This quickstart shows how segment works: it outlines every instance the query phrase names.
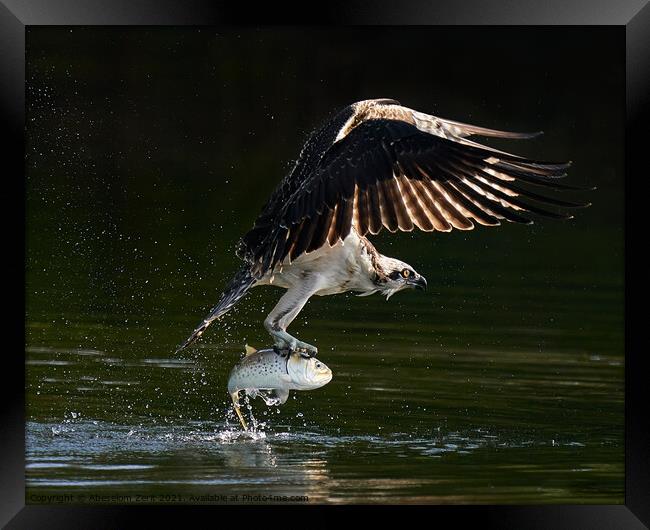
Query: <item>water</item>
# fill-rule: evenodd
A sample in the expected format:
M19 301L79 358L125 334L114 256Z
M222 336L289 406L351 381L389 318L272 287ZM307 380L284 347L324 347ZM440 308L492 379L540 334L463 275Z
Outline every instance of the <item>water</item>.
M196 318L180 317L150 327L147 351L130 337L140 332L138 326L125 328L75 314L67 331L71 337L93 337L92 348L72 347L73 339L62 340L62 329L46 321L29 323L30 344L27 349L29 420L27 427L27 496L65 494L132 496L131 502L248 502L257 495L276 495L275 502L302 502L296 497L307 496L310 502L559 503L619 503L623 501L623 360L618 336L610 334L620 323L617 316L602 313L602 303L618 299L616 292L584 291L579 305L559 303L582 289L562 282L557 290L519 286L518 300L534 301L535 311L523 313L504 288L485 287L489 304L474 296L480 288L438 286L439 294L401 293L387 303L381 298L332 297L313 300L307 323L296 327L321 347L319 355L334 370L333 382L312 392L295 392L283 407L266 407L260 399L250 401L259 428L252 434L243 433L230 408L226 387L228 372L242 353L240 345L209 342L220 338L220 328L212 329L200 347L175 357L169 339L189 333ZM257 313L254 296L232 320L237 322L247 310ZM345 313L364 314L363 321L334 318Z
M622 70L600 68L616 47L604 37L596 43L538 32L529 45L513 46L482 38L480 60L472 63L471 39L435 39L437 68L421 68L422 53L406 53L425 33L411 32L398 39L370 38L367 69L354 69L343 95L338 68L352 45L365 46L352 31L331 39L317 32L309 37L340 48L314 62L301 34L254 30L218 33L191 29L74 31L32 28L28 33L28 101L26 239L27 503L41 503L53 495L73 495L72 502L285 502L478 503L624 503L624 337L623 322L622 137ZM293 393L282 407L250 401L258 429L252 434L242 433L226 390L227 376L248 343L260 349L271 345L261 323L281 293L277 287L256 289L192 348L175 356L174 351L209 309L238 263L231 252L298 151L305 133L332 109L357 97L396 97L406 104L452 118L518 130L546 129L546 136L529 142L492 142L527 156L574 160L570 182L599 185L598 191L571 195L594 202L571 222L542 221L530 227L509 225L445 234L382 234L372 239L379 251L406 261L428 279L429 292L400 292L390 299L343 295L311 299L289 331L319 348L319 356L333 371L333 381L319 390ZM501 64L516 64L517 76L476 87L476 80L498 75L484 56L499 56ZM419 71L412 79L385 75L381 62L396 52L404 71ZM244 95L243 86L266 93L260 98ZM445 85L438 72L450 70L455 80Z

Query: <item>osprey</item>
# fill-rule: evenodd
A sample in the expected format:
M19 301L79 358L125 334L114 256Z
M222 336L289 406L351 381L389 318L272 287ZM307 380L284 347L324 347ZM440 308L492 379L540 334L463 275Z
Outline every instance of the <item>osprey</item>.
M357 102L344 108L308 138L293 168L272 194L251 229L239 242L236 254L245 262L226 288L218 303L177 351L195 342L213 321L226 313L254 286L275 285L287 289L263 323L279 349L300 352L309 356L317 354L317 348L290 335L286 330L312 295L320 296L353 291L363 296L378 293L389 296L406 288L426 289L426 279L404 261L382 255L366 237L385 228L392 232L418 229L428 232L472 229L475 225L496 226L502 221L531 224L528 213L568 220L570 215L547 210L544 204L565 207L589 206L539 194L528 187L559 189L581 189L557 182L571 164L535 161L491 148L468 139L472 135L512 139L532 138L542 133L520 133L494 130L440 118L405 107L391 99L375 99Z

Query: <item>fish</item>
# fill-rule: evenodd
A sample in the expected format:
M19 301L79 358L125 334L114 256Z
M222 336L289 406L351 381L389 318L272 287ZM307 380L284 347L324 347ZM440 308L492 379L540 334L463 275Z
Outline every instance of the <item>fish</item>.
M249 430L239 407L239 392L244 391L246 395L254 398L258 396L262 397L267 405L276 405L285 403L288 399L290 390L310 390L319 388L330 382L332 378L332 371L321 361L313 357L305 357L299 353L277 352L273 349L266 349L258 350L246 344L246 354L231 370L228 381L228 391L231 397L234 409L245 431Z

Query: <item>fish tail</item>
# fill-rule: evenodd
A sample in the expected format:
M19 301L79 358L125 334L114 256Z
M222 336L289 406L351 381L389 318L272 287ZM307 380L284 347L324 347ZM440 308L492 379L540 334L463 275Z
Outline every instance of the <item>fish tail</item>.
M233 407L243 427L244 431L248 430L247 424L242 414L240 409L238 395L239 397L239 391L234 391L236 392L231 393L231 398L233 403Z

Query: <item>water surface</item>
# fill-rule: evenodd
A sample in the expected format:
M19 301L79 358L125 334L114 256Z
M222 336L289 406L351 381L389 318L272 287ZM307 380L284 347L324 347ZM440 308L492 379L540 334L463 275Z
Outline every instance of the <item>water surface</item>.
M76 316L72 333L104 338L109 346L102 350L94 340L92 348L29 346L27 352L30 421L27 426L28 496L61 493L132 496L132 502L145 502L150 494L160 495L155 502L246 502L258 495L276 495L279 503L306 496L313 502L417 502L458 503L621 502L623 497L623 356L606 329L581 334L567 326L577 316L553 302L557 294L524 290L541 307L534 315L547 326L524 323L516 308L493 315L492 304L473 303L471 312L458 310L459 314L476 324L456 324L437 307L433 295L403 294L402 301L337 297L321 302L327 307L326 318L311 317L300 329L322 346L320 356L334 370L333 382L319 390L295 393L283 407L266 407L260 399L250 401L257 428L253 434L244 434L230 409L226 386L228 372L243 350L234 344L208 342L220 337L216 328L198 348L174 357L166 340L181 331L190 331L193 320L179 317L170 330L150 326L151 336L160 338L147 355L132 343L126 330ZM596 311L601 292L579 313L580 320L596 320L614 330L616 322ZM48 325L35 322L29 327L35 343L48 344ZM346 312L351 306L364 315L363 324L331 317ZM453 288L439 293L441 299L454 300L465 289ZM558 307L549 318L546 307Z

